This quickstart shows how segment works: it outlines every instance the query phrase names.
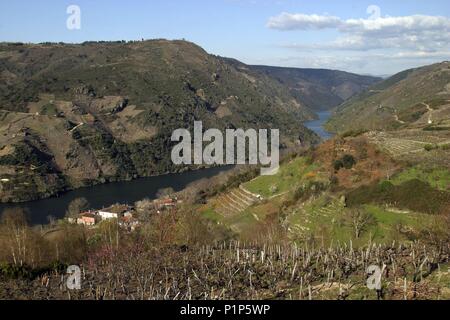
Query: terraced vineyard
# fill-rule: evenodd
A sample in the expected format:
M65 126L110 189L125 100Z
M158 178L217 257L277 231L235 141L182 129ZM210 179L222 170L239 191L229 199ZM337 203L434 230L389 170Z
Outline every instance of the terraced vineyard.
M438 146L446 144L450 141L439 141L435 139L430 139L434 137L417 137L417 140L413 139L409 137L408 138L394 137L390 134L377 132L376 133L372 132L372 133L367 134L368 138L374 143L391 154L392 156L396 157L419 152L425 152L425 146L430 144L434 144Z
M307 208L300 214L297 216L301 218L293 220L291 226L287 229L289 229L290 233L300 235L304 234L306 232L310 232L314 228L314 224L317 224L317 221L328 220L334 221L337 216L344 210L344 203L338 200L334 200L329 204L324 206ZM298 214L298 212L294 212L294 214Z
M218 205L215 211L225 216L242 213L251 206L258 202L259 200L257 196L241 186L240 188L235 189L228 193L223 194L219 197L217 201Z
M428 144L424 142L402 139L401 139L394 138L386 140L383 144L383 148L385 149L390 153L395 156L411 153L423 151L425 146Z
M316 215L324 217L331 217L336 214L341 212L344 208L344 204L340 201L336 200L331 203L327 206L322 207L314 210L312 215Z

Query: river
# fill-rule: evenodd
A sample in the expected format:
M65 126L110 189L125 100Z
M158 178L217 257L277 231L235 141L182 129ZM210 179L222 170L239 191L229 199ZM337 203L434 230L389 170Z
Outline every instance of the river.
M63 194L58 197L51 198L17 204L0 204L0 213L7 208L26 208L29 213L29 221L31 225L48 224L48 216L52 216L58 219L64 217L70 202L77 198L86 198L93 209L99 209L107 207L116 203L131 204L145 198L155 198L158 190L165 188L172 188L177 192L182 190L191 183L205 178L209 178L215 176L224 171L230 170L233 166L224 166L181 173L164 175L138 179L132 181L118 182L77 189Z
M204 178L209 178L229 169L232 167L228 166L186 172L179 174L171 174L139 179L130 181L110 183L86 188L82 188L65 193L57 197L18 204L0 204L0 214L4 209L11 208L24 208L28 210L31 225L48 224L48 217L52 216L57 219L63 218L70 202L77 198L86 198L92 208L97 209L104 208L116 203L131 204L145 198L155 198L158 190L165 188L172 188L176 191L180 191L191 183ZM315 132L324 140L330 139L333 135L325 130L323 126L330 117L332 112L323 111L325 112L318 112L319 119L311 121L305 122L304 125Z
M326 131L323 126L328 120L331 116L332 113L329 111L323 111L316 114L319 116L319 119L311 121L305 122L304 125L311 130L318 134L322 139L327 140L335 136L331 133Z

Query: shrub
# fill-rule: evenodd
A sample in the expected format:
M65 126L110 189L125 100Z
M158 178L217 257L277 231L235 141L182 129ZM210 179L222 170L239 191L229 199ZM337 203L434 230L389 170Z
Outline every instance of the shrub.
M379 187L382 192L388 192L395 186L389 181L384 181L380 183Z
M355 158L351 155L347 154L348 155L344 155L341 159L333 161L333 166L336 172L343 168L347 169L351 169L357 163Z
M351 155L344 155L343 159L342 157L342 162L344 166L344 168L349 169L351 169L356 163L356 162L355 158Z
M430 151L437 149L439 147L436 145L428 144L424 146L424 149L429 152Z
M340 160L335 160L333 164L333 166L336 172L337 171L338 171L344 167L343 162Z

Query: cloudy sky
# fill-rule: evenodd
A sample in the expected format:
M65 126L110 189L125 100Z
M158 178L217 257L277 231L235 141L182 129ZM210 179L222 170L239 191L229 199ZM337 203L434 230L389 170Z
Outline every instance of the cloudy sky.
M197 43L211 53L236 58L251 64L263 64L284 66L339 69L363 74L388 75L405 69L450 59L450 6L448 0L311 0L136 0L120 1L98 0L42 0L38 1L17 0L0 2L0 41L42 42L47 41L82 42L88 40L123 40L150 38L186 39ZM77 5L81 10L81 29L71 30L67 29L68 5Z

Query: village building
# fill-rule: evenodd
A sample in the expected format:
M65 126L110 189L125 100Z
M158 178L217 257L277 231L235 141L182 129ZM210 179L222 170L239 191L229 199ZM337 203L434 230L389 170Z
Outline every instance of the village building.
M118 219L119 215L116 213L105 211L99 211L98 214L101 218L103 220Z
M103 209L98 212L98 215L102 218L100 219L104 220L118 219L124 216L125 214L130 215L131 213L132 208L130 206L126 205L117 204L105 209Z
M94 214L88 213L86 214L82 214L77 220L77 224L87 226L94 226L96 223L96 217Z

